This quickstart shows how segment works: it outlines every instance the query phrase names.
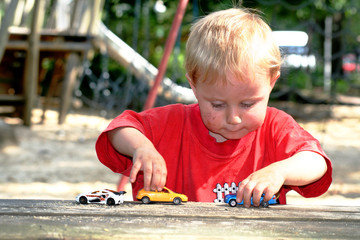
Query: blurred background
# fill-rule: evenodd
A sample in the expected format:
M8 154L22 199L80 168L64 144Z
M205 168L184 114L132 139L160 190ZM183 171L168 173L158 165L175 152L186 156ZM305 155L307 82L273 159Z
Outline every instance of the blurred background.
M174 45L166 65L165 76L156 92L155 107L178 102L187 104L195 101L185 77L184 62L186 41L192 22L211 12L241 4L234 0L211 1L195 0L186 1L148 0L0 0L0 198L44 198L73 199L77 193L102 188L116 188L119 177L98 162L94 148L95 140L111 119L126 109L141 111L149 100L159 66L164 61L165 47L172 29L175 33ZM329 192L320 198L309 200L313 204L360 205L360 192L360 47L360 2L356 0L303 0L299 1L281 0L243 0L241 6L259 9L271 27L281 49L284 61L281 76L272 92L270 105L284 110L290 114L307 130L319 139L334 165L334 181ZM179 16L179 6L185 2L186 7L179 29L172 28L175 17ZM292 193L289 202L298 204L308 202Z

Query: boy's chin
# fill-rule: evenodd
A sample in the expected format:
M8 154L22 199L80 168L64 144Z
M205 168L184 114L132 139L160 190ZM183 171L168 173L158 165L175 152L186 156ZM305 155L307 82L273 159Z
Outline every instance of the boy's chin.
M216 140L216 142L224 142L228 140L238 140L246 136L249 132L245 131L247 132L243 131L245 132L228 133L226 133L222 134L209 132L211 136L215 138Z
M210 136L214 137L216 141L217 142L222 143L220 142L224 142L228 140L237 140L243 137L242 135L238 134L231 134L225 135L224 133L224 135L216 133L214 133L210 131L209 132Z

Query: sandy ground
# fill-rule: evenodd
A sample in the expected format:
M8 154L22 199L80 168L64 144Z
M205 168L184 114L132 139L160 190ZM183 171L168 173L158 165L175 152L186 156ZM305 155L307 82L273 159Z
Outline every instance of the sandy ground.
M43 124L39 124L42 111L36 108L33 112L33 119L34 125L30 128L22 126L18 119L10 118L0 118L0 198L7 199L73 199L78 193L103 188L115 189L119 176L102 165L97 159L94 148L94 144L98 135L108 124L109 120L101 117L95 112L84 114L75 112L68 115L64 125L57 125L57 112L48 110L46 114L46 119ZM312 199L305 199L294 193L288 193L288 204L339 205L360 206L360 106L353 106L295 105L286 103L286 105L278 104L276 105L293 115L303 127L320 140L323 147L333 162L334 171L333 176L333 183L327 193L320 197ZM127 193L126 200L131 200L131 196ZM127 191L131 190L130 184Z

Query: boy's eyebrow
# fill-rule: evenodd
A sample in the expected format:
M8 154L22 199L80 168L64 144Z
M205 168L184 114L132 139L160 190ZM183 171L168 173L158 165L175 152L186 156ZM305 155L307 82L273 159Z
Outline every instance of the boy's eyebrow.
M241 100L240 102L252 101L256 101L254 102L262 100L265 97L261 96L254 96L256 97L252 97L246 98ZM226 102L226 100L221 98L215 97L217 98L212 98L212 96L211 96L207 98L210 101L217 101Z
M258 101L263 99L265 97L263 96L254 96L256 97L251 97L243 101L251 100L249 101Z

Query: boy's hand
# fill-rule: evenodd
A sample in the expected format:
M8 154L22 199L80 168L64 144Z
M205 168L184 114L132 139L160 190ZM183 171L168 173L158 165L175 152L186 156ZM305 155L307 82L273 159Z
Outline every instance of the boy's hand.
M136 180L137 175L140 170L143 170L144 174L144 190L162 190L166 183L167 171L165 160L155 148L151 141L147 138L138 130L134 128L130 127L124 127L120 128L117 128L108 132L108 136L113 146L118 152L133 158L133 166L130 173L130 180L133 184Z
M147 191L152 190L156 190L161 191L165 185L166 181L167 174L167 170L165 162L162 156L158 152L157 150L151 147L140 147L133 153L133 166L130 173L130 180L133 184L136 180L136 176L141 169L144 173L144 189Z
M270 165L251 174L245 179L241 183L237 192L237 202L244 200L244 207L251 207L251 196L253 199L253 206L260 206L260 199L263 193L265 194L264 201L269 201L280 189L284 183L284 177L272 168L272 166Z
M264 200L269 201L274 194L278 193L280 189L283 185L302 186L309 184L321 178L327 172L327 165L323 156L317 153L309 151L303 151L293 155L293 156L284 160L273 163L264 168L257 171L249 175L240 185L237 194L237 202L244 200L244 207L250 207L251 203L251 197L253 197L253 203L255 206L259 206L261 195L265 194Z

